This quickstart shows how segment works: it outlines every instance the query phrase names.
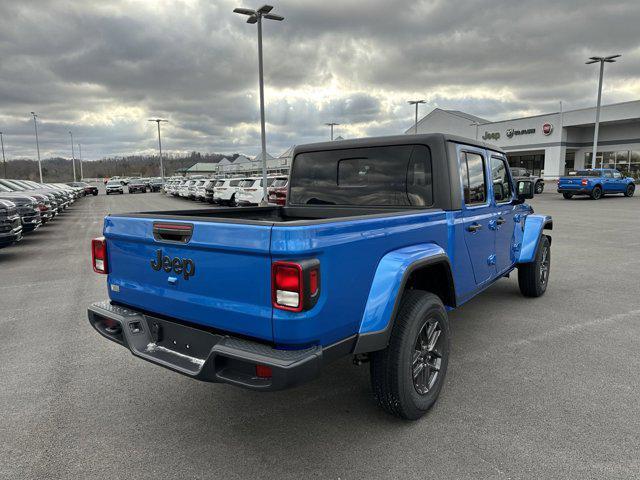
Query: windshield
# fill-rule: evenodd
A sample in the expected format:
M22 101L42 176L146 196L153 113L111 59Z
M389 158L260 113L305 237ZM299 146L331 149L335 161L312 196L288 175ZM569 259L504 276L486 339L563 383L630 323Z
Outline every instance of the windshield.
M579 176L588 177L600 177L602 173L600 170L581 170L577 172L578 177Z
M107 186L120 186L120 182L118 181L109 181L107 184Z

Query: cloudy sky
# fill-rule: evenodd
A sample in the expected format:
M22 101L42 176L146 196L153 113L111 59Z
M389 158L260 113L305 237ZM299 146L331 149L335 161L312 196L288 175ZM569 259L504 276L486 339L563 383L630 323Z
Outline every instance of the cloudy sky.
M413 122L413 112L406 99L425 98L424 114L436 107L458 109L493 120L557 110L560 99L568 110L594 104L598 67L583 64L587 56L622 53L620 62L607 66L603 102L608 103L640 99L640 0L615 1L439 0L424 1L330 0L321 1L278 0L274 11L286 17L284 22L267 21L264 26L268 151L276 156L291 145L328 139L327 121L341 123L335 133L347 137L403 133ZM38 113L42 156L70 156L69 129L82 146L85 159L156 151L156 127L146 119L156 115L170 120L162 131L165 150L257 154L259 147L256 27L231 11L237 6L259 7L243 0L98 0L0 0L0 123L8 158L36 157L30 110Z

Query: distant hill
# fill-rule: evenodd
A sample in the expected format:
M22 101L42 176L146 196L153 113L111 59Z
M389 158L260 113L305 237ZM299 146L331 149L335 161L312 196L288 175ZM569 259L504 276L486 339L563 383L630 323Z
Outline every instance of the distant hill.
M105 158L99 160L83 162L83 174L85 178L99 178L117 176L126 176L139 175L144 177L155 176L160 176L159 165L159 157L135 155L133 156ZM237 158L239 154L228 155L218 154L203 154L199 152L193 152L186 156L165 156L163 162L166 176L172 175L179 169L189 167L195 163L217 163L224 158L231 160ZM55 182L65 182L72 181L73 175L71 160L62 158L52 158L41 161L44 181ZM7 160L7 177L24 179L39 180L38 165L36 161L28 159ZM79 164L76 160L76 175L80 178ZM3 167L0 163L0 177L4 174Z

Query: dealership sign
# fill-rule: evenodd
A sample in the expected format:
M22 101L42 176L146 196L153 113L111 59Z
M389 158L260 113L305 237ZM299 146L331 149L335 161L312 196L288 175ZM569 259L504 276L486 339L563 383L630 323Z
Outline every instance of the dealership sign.
M506 135L508 138L512 138L515 136L526 135L535 133L535 128L517 130L511 128L506 130Z
M482 137L483 140L498 140L500 137L500 133L498 132L489 132L485 131L484 135Z

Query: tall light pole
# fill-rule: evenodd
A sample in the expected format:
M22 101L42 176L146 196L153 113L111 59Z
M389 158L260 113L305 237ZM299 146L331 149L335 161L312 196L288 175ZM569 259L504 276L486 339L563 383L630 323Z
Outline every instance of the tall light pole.
M72 159L73 173L73 181L76 182L76 178L75 161L75 157L74 146L73 135L71 131L69 131L69 134L71 138Z
M80 142L79 144L78 142L79 153L79 157L80 175L80 181L82 181L84 177L83 174L82 154L81 146Z
M35 133L37 152L38 163L39 171L40 183L43 183L43 178L42 171L40 154L39 147L38 133L37 126L37 119L36 121L37 116L34 112L30 112L33 117Z
M244 8L235 8L233 12L248 16L247 23L252 24L257 24L258 34L258 58L259 80L260 107L261 125L262 170L263 197L261 205L267 205L267 163L265 123L264 100L263 58L262 47L262 18L279 21L285 20L282 16L270 13L274 6L264 5L256 10Z
M411 105L415 105L415 114L414 133L417 134L418 132L418 105L426 103L425 100L411 100L407 102L407 103Z
M620 54L603 57L590 57L586 64L600 63L600 67L598 91L597 99L596 116L594 130L594 134L592 158L592 168L595 168L596 162L597 147L599 128L599 123L601 103L601 96L603 80L604 66L605 63L615 63L615 59L621 56ZM601 169L603 166L601 160Z
M3 138L3 132L0 132L0 142L2 149L2 154L4 170L4 176L5 180L7 178L6 163L4 147Z
M155 119L149 119L148 121L157 123L158 139L159 148L160 162L160 169L162 182L164 183L164 171L163 164L162 151L161 138L160 127L160 123L167 122L168 122L168 120L157 118Z
M334 139L334 126L339 126L340 124L333 122L329 122L331 123L325 123L325 125L330 127L330 138L332 142Z

